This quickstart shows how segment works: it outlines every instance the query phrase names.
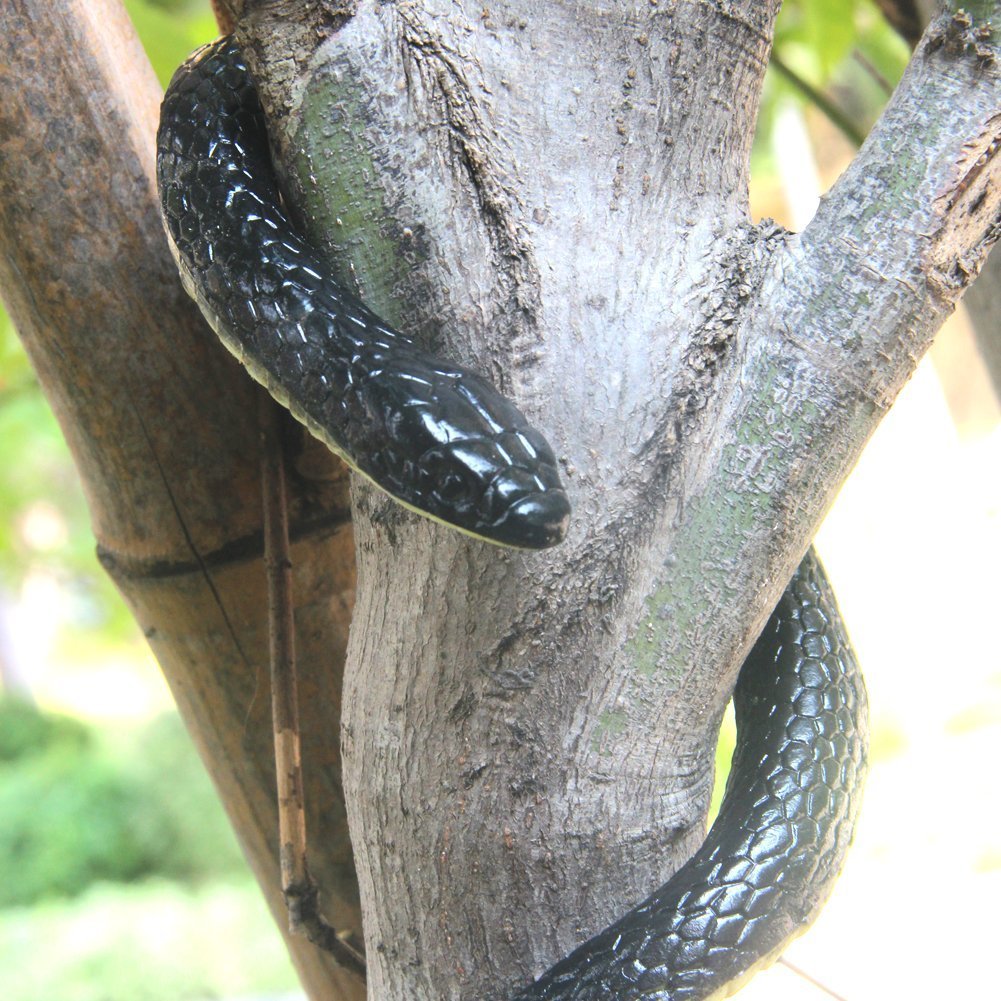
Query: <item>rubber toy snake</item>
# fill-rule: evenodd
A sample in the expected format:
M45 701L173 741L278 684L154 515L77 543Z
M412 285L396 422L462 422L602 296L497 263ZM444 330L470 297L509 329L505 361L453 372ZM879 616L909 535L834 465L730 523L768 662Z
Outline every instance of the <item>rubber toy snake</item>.
M185 286L227 348L302 422L354 468L408 507L496 544L534 549L555 545L565 536L570 510L551 447L511 402L471 370L433 357L385 323L327 274L318 254L298 235L283 212L257 95L236 44L225 37L197 53L177 71L166 93L157 142L157 172L164 222ZM727 996L810 922L831 889L852 837L866 761L867 712L864 686L822 569L811 553L805 558L741 671L736 691L737 745L721 812L701 848L664 886L516 995L516 1001L582 1001L645 999L692 1001Z

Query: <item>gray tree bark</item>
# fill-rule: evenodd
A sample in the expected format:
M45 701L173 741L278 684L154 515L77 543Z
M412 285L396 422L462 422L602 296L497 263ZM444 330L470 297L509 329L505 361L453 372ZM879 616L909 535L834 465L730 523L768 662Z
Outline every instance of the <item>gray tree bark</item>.
M544 427L562 460L576 513L568 542L547 555L508 554L413 517L359 482L353 488L359 581L343 694L345 791L365 918L371 999L501 998L642 897L681 863L702 838L717 726L741 660L855 458L997 236L998 82L989 41L948 18L934 24L883 119L805 233L797 237L747 220L747 160L777 2L492 4L431 0L421 3L319 5L290 26L273 5L255 5L238 27L261 83L288 189L305 227L330 249L332 264L390 319L490 374Z
M1001 254L994 253L989 256L978 278L971 287L964 301L973 323L977 347L991 380L996 397L1001 401Z
M964 302L972 323L978 351L986 368L996 396L1001 401L1001 258L997 254L988 257L977 280L973 284ZM912 47L917 44L926 25L945 6L938 0L879 0L879 6L889 22ZM979 16L990 17L990 11L973 5L973 12Z

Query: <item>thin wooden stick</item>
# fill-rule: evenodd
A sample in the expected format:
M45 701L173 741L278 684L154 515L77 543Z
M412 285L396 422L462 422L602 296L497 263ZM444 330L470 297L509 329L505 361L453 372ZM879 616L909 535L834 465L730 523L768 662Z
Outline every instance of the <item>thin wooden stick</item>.
M806 98L812 103L857 147L861 146L865 138L865 133L851 120L849 116L819 90L798 74L773 51L770 58L770 65L782 76L803 93Z
M790 962L783 956L777 961L782 965L789 969L794 974L823 992L836 1001L847 1001L842 995L836 993L830 988L820 981L799 967Z
M278 802L281 884L289 916L289 930L306 938L335 957L340 964L364 977L366 961L361 953L337 935L320 913L319 889L308 870L305 806L304 802L296 672L292 579L284 467L279 430L280 411L264 390L258 393L258 420L260 433L264 532L264 558L268 590L272 710Z
M223 3L222 0L211 0L211 4L216 21L220 31L223 34L228 34L232 32L235 26L235 17L233 11L228 4Z

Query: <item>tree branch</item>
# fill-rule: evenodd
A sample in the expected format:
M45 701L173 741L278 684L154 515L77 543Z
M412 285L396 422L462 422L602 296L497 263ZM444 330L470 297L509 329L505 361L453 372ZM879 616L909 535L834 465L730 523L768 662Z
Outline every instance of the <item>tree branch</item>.
M290 932L301 935L334 957L339 965L365 978L365 955L349 942L351 931L343 939L325 919L321 911L320 890L309 869L304 773L301 749L301 732L296 655L292 564L288 533L288 510L284 451L281 440L282 411L263 388L257 391L264 526L264 564L267 577L270 661L270 684L278 805L279 849L282 893L288 910Z
M11 313L81 471L102 559L147 635L272 908L285 922L279 884L273 759L266 701L254 699L267 645L256 427L251 382L218 345L181 289L164 240L154 192L153 153L159 89L122 7L108 0L54 4L24 0L6 5L0 18L0 136L0 282ZM303 595L296 613L303 632L300 666L309 709L302 722L312 763L313 830L327 845L320 868L331 918L342 928L361 928L341 792L337 743L341 669L353 588L353 558L344 477L308 449L300 457L290 498L292 532ZM314 996L358 999L364 991L311 945L290 941L295 963Z
M682 472L683 519L671 541L671 577L647 601L650 617L668 602L685 609L687 638L670 658L679 665L743 654L749 611L761 617L770 608L868 438L997 238L999 221L998 160L993 153L1000 118L997 66L964 42L962 28L945 19L933 26L892 100L854 162L831 191L803 236L774 241L765 277L741 305L740 329L732 333L735 352L720 364L714 394L699 415L698 451ZM690 672L685 680L695 700L716 708L721 694L714 677ZM707 331L720 322L710 315ZM751 636L761 619L750 620Z
M780 58L774 51L771 57L771 64L775 70L801 92L805 99L811 103L856 146L860 146L864 140L864 134L852 120L829 98L797 73Z
M972 286L964 302L972 321L977 348L987 370L996 397L1001 401L1001 259L995 254L987 259L980 278ZM879 4L890 23L914 47L921 36L923 27L937 11L938 5L931 0L923 0L919 3L908 2L898 4L888 0ZM894 15L892 10L896 5L906 9L901 16ZM979 13L988 19L991 15L990 6ZM996 42L1000 25L994 24ZM958 9L963 5L951 4L952 9Z

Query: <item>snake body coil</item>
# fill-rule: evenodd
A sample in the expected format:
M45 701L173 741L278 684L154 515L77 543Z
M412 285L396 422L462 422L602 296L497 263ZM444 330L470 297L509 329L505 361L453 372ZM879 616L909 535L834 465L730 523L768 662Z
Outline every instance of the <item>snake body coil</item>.
M734 696L738 740L720 813L700 849L672 878L634 909L555 966L514 1001L705 1001L728 996L759 968L774 959L788 941L810 924L834 885L852 838L866 765L867 707L865 687L821 565L811 550L803 560L741 670Z
M164 101L157 145L157 171L165 226L186 287L225 344L261 382L322 440L403 504L489 541L526 548L543 548L562 540L570 513L552 449L516 408L478 374L436 359L387 325L326 274L318 255L296 234L281 209L258 99L236 45L224 38L196 54L175 75ZM695 1001L726 996L809 922L831 889L851 839L865 767L866 707L864 687L821 567L808 553L745 664L735 694L738 743L722 809L701 850L660 889L519 993L514 1001L584 1001L645 999Z
M476 372L435 358L389 326L328 275L317 253L296 233L281 208L259 101L236 46L225 38L201 51L175 75L163 102L157 145L157 172L164 223L185 285L226 347L240 359L248 371L316 435L355 468L405 505L478 537L509 546L539 549L562 541L570 514L551 447L512 403Z

